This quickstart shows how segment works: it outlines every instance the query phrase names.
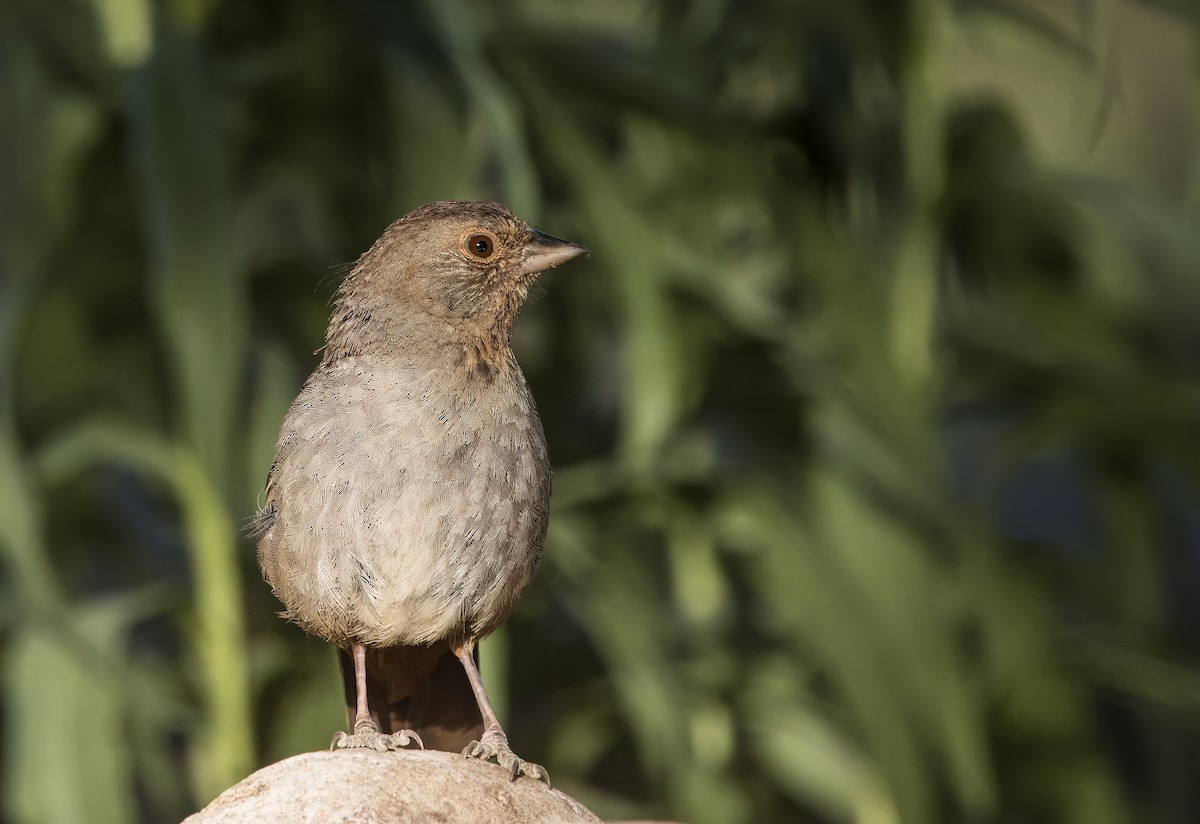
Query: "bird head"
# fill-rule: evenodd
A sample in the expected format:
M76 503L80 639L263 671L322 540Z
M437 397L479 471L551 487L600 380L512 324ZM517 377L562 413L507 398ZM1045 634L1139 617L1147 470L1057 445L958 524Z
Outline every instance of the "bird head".
M483 360L506 351L511 327L534 279L541 273L588 251L583 246L537 231L500 204L474 201L439 201L420 208L394 222L356 264L341 287L327 342L326 360L336 339L362 333L375 337L384 331L362 327L374 321L388 328L392 335L411 333L432 321L472 348Z

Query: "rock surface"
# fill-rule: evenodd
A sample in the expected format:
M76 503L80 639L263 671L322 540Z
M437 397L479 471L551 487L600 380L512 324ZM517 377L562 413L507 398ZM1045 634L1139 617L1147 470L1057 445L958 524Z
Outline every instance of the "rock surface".
M185 820L185 824L233 824L273 822L355 822L359 824L406 824L417 822L519 824L600 824L600 820L578 802L540 782L523 777L511 782L506 771L494 765L439 751L403 751L382 753L368 750L304 753L261 769L217 797L207 807Z

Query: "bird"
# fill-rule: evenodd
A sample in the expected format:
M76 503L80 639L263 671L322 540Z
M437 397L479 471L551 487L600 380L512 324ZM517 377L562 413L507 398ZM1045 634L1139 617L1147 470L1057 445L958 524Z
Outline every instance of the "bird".
M543 428L530 390L509 343L512 327L532 283L541 273L587 252L587 248L534 229L501 204L476 201L441 201L422 206L392 223L352 267L337 290L320 360L284 417L266 484L265 502L253 521L262 575L284 608L280 615L339 648L352 731L336 733L331 748L391 750L418 744L497 763L511 775L549 780L544 768L515 755L487 697L477 663L477 643L508 619L539 565L548 525L551 471Z

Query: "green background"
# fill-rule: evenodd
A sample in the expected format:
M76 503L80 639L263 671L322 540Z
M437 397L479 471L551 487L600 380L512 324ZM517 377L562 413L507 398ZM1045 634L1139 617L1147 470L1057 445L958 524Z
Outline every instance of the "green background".
M243 529L254 512L283 412L315 361L336 280L392 219L431 199L490 198L593 253L541 280L512 341L541 408L557 473L546 562L517 616L484 647L484 670L516 750L601 815L720 822L1183 822L1200 820L1200 507L1200 236L1197 232L1196 15L1191 4L1121 0L693 0L164 1L6 0L0 5L0 652L3 822L174 822L262 764L324 745L344 720L332 649L279 620Z

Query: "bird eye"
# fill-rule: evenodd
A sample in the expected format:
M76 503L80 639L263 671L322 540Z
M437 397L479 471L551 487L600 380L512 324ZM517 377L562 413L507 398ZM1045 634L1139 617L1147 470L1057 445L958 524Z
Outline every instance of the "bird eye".
M482 259L490 258L494 254L495 248L493 238L486 234L473 234L467 238L465 245L468 252L475 257Z

